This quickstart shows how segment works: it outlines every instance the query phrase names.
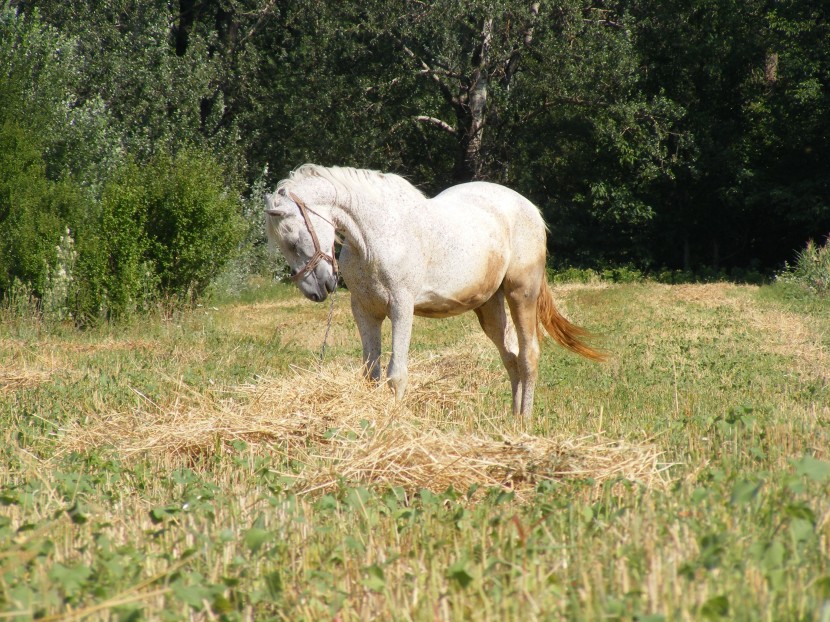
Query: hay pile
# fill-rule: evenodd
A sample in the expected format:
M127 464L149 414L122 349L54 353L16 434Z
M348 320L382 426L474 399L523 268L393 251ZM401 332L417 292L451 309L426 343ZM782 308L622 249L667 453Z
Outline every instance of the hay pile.
M232 442L243 439L251 451L280 455L295 468L285 475L293 479L297 493L334 490L342 483L402 487L413 492L424 487L438 493L450 487L463 492L474 486L504 486L522 495L544 479L592 479L599 484L619 477L649 485L662 485L664 469L655 446L613 441L596 434L579 438L545 438L516 431L499 433L497 426L517 425L511 415L500 412L488 420L484 402L489 385L506 392L507 384L500 371L484 365L471 368L470 352L413 361L410 367L410 388L404 403L396 403L386 386L374 387L361 380L359 368L331 362L315 369L297 369L280 378L260 378L256 384L236 388L228 394L211 395L183 392L175 404L162 408L144 399L142 408L129 413L108 413L66 431L64 450L69 451L110 445L121 454L192 457L223 451L236 452Z

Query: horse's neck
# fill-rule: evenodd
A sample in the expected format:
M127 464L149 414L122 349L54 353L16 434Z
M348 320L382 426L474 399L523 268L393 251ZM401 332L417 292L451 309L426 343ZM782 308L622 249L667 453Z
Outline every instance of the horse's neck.
M394 192L368 193L341 201L336 201L332 207L332 214L334 221L346 240L366 257L376 256L383 246L395 241L404 231L415 202L412 197L399 196Z

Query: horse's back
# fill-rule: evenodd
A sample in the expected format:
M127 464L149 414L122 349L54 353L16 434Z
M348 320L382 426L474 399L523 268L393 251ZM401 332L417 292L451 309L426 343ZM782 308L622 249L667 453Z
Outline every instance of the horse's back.
M486 223L497 223L499 231L492 243L510 254L510 261L524 265L537 262L541 253L543 263L546 252L546 226L538 208L524 196L507 187L488 182L476 181L453 186L435 197L434 201L445 214L449 212L454 214L453 218L465 222L460 231L476 236L476 229Z
M544 241L545 225L538 208L530 201L522 195L510 188L489 182L475 181L454 186L437 195L430 203L434 203L441 209L450 210L458 216L467 219L472 225L489 217L496 219L505 227L523 236L530 235L537 239Z
M544 266L545 248L545 226L537 208L520 194L503 186L487 182L470 182L449 188L432 199L420 210L421 246L426 267L424 285L416 302L416 314L436 317L452 315L480 306L496 292L510 272L526 271L532 266Z

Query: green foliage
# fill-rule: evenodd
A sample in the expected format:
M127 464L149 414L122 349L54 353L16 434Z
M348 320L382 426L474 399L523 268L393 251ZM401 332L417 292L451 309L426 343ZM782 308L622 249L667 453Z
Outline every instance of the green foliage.
M168 23L161 5L118 25L114 23L95 31L95 37L65 38L40 23L36 13L28 16L5 7L0 18L0 59L9 72L0 81L0 191L0 299L18 281L43 308L44 314L59 320L71 317L85 323L101 317L123 317L159 298L190 303L201 295L235 250L240 238L239 204L235 191L226 187L229 171L202 147L169 150L167 145L198 143L205 125L199 114L204 88L197 85L211 79L198 57L179 58L160 35ZM44 6L44 13L74 18L65 24L73 36L89 25L86 20L75 20L78 11L100 25L108 20L107 14L77 3L60 7ZM136 39L115 32L126 25L140 32L139 41L156 40L157 46L136 45ZM170 94L145 90L149 83L172 85ZM126 147L134 156L125 158L121 150ZM132 133L140 127L147 131L139 137ZM223 144L216 133L214 146Z
M145 172L134 163L127 163L114 172L103 187L97 216L80 223L78 234L79 259L78 271L82 282L79 293L76 312L79 320L87 322L102 317L119 318L144 307L157 295L154 268L146 259L148 244L146 226L148 206Z
M50 203L49 196L49 184L45 177L39 151L30 142L28 134L21 128L7 121L0 129L0 249L0 292L7 291L15 277L30 283L40 292L45 284L47 267L54 261L54 247L58 238L61 224Z
M79 270L84 280L78 309L82 317L93 318L97 316L122 317L157 300L190 304L203 294L210 281L217 276L235 252L242 232L238 200L222 185L221 168L210 156L194 151L185 151L174 157L159 155L144 167L131 162L120 168L104 186L97 219L79 230Z
M67 219L84 204L79 190L72 180L49 177L49 137L57 130L63 105L63 85L67 70L61 63L72 55L63 53L65 42L56 32L33 19L25 19L4 5L0 10L0 146L0 299L6 296L15 281L23 283L36 298L43 295L57 259L57 250Z
M0 299L4 296L16 279L27 284L38 298L44 294L58 258L58 247L68 219L85 204L81 194L70 180L53 182L48 179L38 142L31 132L9 120L0 125Z
M827 39L829 25L816 9L796 3L776 5L755 1L738 3L733 0L704 0L697 2L646 2L635 11L637 46L648 67L648 89L683 105L687 113L672 130L687 139L678 144L678 165L673 183L656 187L666 204L657 217L662 236L653 238L667 264L688 269L707 263L716 267L721 260L740 267L757 263L768 268L781 263L803 240L830 230L830 204L826 199L827 173L827 141L822 139L830 104L825 87L820 95L814 85L827 82L830 54L818 41Z
M71 43L54 29L42 23L36 15L28 16L19 14L6 3L0 9L0 66L3 70L0 74L0 122L15 121L41 140L45 139L50 131L59 131L61 118L66 109L66 85L70 79L74 59Z
M216 275L205 268L241 237L239 252L220 274L213 291L233 292L248 275L268 271L260 220L262 191L303 161L400 171L429 193L474 176L508 184L537 202L551 227L551 249L558 265L603 270L616 264L649 274L659 265L674 275L767 274L805 240L830 231L826 138L830 108L828 23L813 6L728 0L530 3L522 1L400 3L378 0L357 4L298 0L254 6L242 0L171 3L163 1L13 0L0 10L0 124L4 149L0 296L17 280L39 301L61 272L57 250L69 227L79 274L64 299L84 318L129 314L157 295L192 301ZM211 179L243 197L244 232L200 240L181 234L186 222L200 228L198 188L216 194ZM131 166L160 172L139 194L115 198L115 187L128 183L139 187L139 172L124 173ZM163 172L178 169L204 175L198 182ZM107 215L124 210L139 219L131 225ZM204 157L218 166L209 172L187 161ZM220 221L229 208L208 200ZM147 235L129 239L131 227Z
M97 2L88 0L60 1L18 2L24 13L36 13L43 20L61 30L68 40L66 47L74 50L71 78L63 81L72 105L67 114L73 126L83 121L83 129L68 128L68 135L58 137L62 149L69 150L72 160L65 165L84 176L97 178L125 152L138 162L144 162L159 151L175 153L181 145L195 145L203 149L211 149L230 171L238 166L233 125L223 120L224 106L215 89L221 67L216 58L210 35L198 33L191 36L189 48L178 54L170 28L176 21L178 9L164 0L150 0L139 5L126 1ZM81 138L83 145L69 144L71 138ZM92 161L97 157L105 161Z
M265 193L269 191L266 181L268 174L267 167L251 186L247 196L243 197L241 212L241 223L242 234L238 252L233 255L220 273L213 279L209 293L214 300L232 299L251 295L262 283L256 278L265 276L280 281L287 281L290 270L283 256L273 252L266 241L263 206Z

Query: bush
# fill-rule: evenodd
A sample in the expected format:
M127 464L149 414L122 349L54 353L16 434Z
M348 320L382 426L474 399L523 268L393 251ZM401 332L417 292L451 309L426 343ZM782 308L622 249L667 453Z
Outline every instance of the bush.
M548 279L555 284L575 283L588 284L599 283L602 279L600 274L596 271L589 268L584 268L568 267L555 270L548 270Z
M798 253L795 265L785 265L784 271L778 275L778 281L796 284L811 292L825 295L830 294L830 235L823 246L819 246L812 239L808 242L805 249Z
M143 309L156 299L175 304L193 304L237 250L242 231L239 199L224 188L221 168L208 154L186 151L174 157L164 154L158 155L144 168L132 162L123 165L104 185L96 220L79 225L78 241L79 267L83 282L79 293L78 316L88 321L98 316L118 318Z
M79 280L75 316L82 324L101 318L120 318L143 308L158 295L154 281L154 271L146 259L148 244L145 228L148 199L144 171L132 161L118 168L104 185L95 215L77 223L78 276Z
M160 294L166 298L191 303L199 297L236 251L244 231L239 197L225 190L221 166L208 155L194 151L184 151L174 158L164 155L155 158L144 172L147 196L147 208L145 230L148 245L146 255L152 265L159 280Z
M264 197L267 191L268 170L266 166L261 175L255 180L243 201L241 213L243 224L242 229L243 233L239 245L239 250L226 265L224 269L212 282L209 295L219 300L233 298L250 293L249 288L260 289L264 279L284 281L288 281L290 269L282 255L274 252L268 245L265 233Z
M160 155L144 168L132 162L122 165L105 183L98 201L88 200L70 180L55 182L47 180L39 148L27 141L26 133L6 123L0 130L0 299L10 297L12 289L28 291L27 297L50 319L72 319L81 324L93 323L99 319L125 317L159 299L176 304L194 303L238 249L243 230L239 198L224 188L221 167L207 154L187 151L175 157Z

